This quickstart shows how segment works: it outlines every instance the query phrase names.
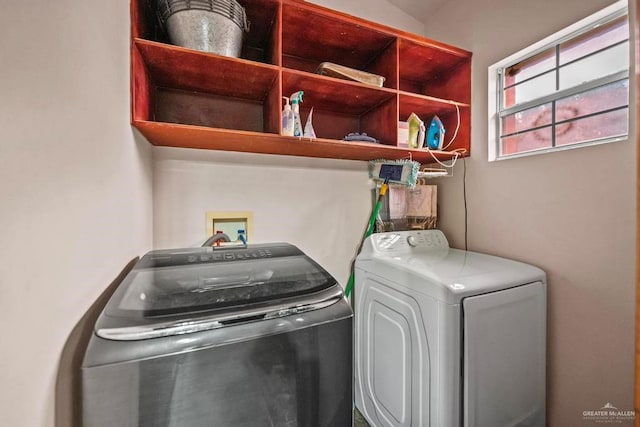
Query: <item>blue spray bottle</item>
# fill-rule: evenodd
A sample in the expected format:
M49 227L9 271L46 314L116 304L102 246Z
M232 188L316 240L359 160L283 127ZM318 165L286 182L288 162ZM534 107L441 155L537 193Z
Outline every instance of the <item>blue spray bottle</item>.
M302 101L302 97L304 93L303 91L297 91L291 95L290 99L291 105L293 111L294 119L294 123L293 130L294 128L293 136L298 137L303 137L303 128L300 115L299 105Z

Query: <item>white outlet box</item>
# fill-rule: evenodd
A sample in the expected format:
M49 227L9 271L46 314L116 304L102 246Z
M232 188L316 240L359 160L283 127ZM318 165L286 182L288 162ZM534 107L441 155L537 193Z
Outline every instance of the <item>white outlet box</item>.
M206 212L206 238L210 237L217 232L221 231L229 236L232 241L236 240L238 234L238 230L245 230L245 235L248 242L253 238L253 215L251 211L233 211L215 212Z

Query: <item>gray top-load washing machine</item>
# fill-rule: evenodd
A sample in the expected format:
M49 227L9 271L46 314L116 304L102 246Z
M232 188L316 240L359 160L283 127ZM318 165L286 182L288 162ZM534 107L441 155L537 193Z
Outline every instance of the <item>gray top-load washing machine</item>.
M141 259L118 287L98 319L82 364L83 424L87 426L222 426L350 426L352 415L352 311L336 281L321 267L297 248L287 243L238 247L198 248L152 251Z
M450 248L444 234L437 229L374 234L366 240L356 261L355 276L356 405L372 426L497 427L519 426L544 427L545 421L546 279L543 271L533 266L507 259Z

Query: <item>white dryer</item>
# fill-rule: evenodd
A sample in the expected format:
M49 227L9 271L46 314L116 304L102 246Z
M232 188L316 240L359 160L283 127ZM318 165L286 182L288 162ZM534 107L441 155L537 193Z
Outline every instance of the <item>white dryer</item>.
M366 240L355 264L355 366L356 406L372 426L457 427L545 426L546 290L546 277L542 270L523 263L478 253L451 249L443 233L438 230L376 233Z

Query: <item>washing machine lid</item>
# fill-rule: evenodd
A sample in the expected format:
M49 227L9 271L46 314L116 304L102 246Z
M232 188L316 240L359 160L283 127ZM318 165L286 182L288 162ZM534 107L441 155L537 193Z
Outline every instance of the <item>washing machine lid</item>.
M120 326L137 323L138 319L154 320L189 316L200 313L221 310L227 311L267 304L273 306L293 297L313 295L321 295L322 291L338 285L333 277L296 247L289 244L267 244L233 248L194 248L152 251L145 255L127 275L105 307L100 327L105 327L105 319L129 319L115 322Z
M539 268L517 261L479 253L449 248L446 238L440 230L422 230L374 234L366 240L362 250L356 261L356 267L394 282L410 291L427 295L450 304L456 304L466 297L500 290L535 282L546 282L545 274Z

